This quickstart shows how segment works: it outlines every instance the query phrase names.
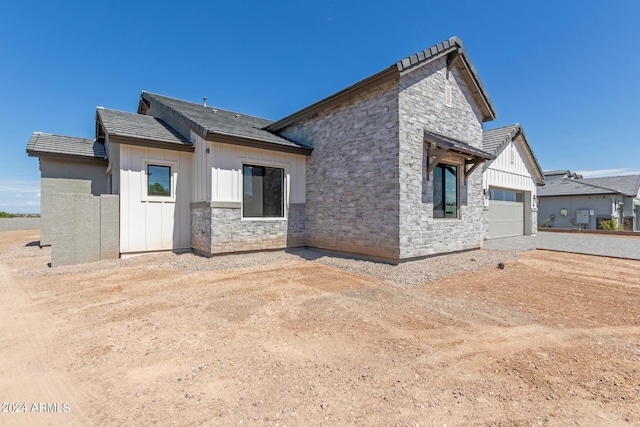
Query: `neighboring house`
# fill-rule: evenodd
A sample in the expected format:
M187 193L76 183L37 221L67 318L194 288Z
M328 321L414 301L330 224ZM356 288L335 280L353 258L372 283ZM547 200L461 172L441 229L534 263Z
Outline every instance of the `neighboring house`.
M409 57L376 74L306 108L276 122L142 91L137 114L97 108L95 146L106 150L108 162L100 179L108 183L108 192L120 196L120 251L122 255L150 251L191 249L206 255L222 253L306 246L358 254L394 262L446 252L480 248L486 232L488 218L484 208L482 164L496 156L483 150L483 123L495 119L495 110L459 39L455 37ZM79 151L68 157L68 168L77 165ZM29 154L43 158L42 153L27 146Z
M511 125L485 131L483 135L483 147L485 151L495 156L495 159L485 163L483 175L483 188L486 196L486 203L488 210L488 238L495 238L522 235L532 235L537 233L537 187L544 185L544 178L543 173L520 124Z
M563 178L572 179L582 179L583 177L581 174L573 173L569 170L552 170L550 171L544 171L543 173L546 181L550 181Z
M637 211L640 204L640 175L580 179L572 178L565 178L549 181L545 187L539 190L539 221L540 225L556 228L567 228L600 229L600 221L614 219L623 226L626 231L640 231L640 218Z

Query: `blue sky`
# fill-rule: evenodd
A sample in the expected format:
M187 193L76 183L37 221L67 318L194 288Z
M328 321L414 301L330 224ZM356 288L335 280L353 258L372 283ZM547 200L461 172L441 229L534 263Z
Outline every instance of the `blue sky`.
M208 105L277 120L379 71L401 59L455 35L460 37L496 108L499 119L485 124L485 129L521 122L543 169L571 169L594 175L639 172L640 77L640 1L470 1L466 2L321 0L314 2L286 1L193 1L189 2L137 1L88 2L84 1L44 2L26 0L5 3L0 18L0 212L39 212L38 159L26 157L25 146L33 131L93 138L95 106L135 112L142 89L196 102L206 95Z

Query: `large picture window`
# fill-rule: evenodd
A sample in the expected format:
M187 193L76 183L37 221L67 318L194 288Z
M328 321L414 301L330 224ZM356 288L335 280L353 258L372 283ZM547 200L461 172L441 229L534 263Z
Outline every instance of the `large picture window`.
M433 169L433 218L458 218L458 193L457 176L458 166L441 163Z
M148 164L147 168L148 192L148 196L160 196L171 197L171 166L155 165Z
M249 217L284 218L284 203L285 199L284 182L284 169L269 167L250 165L243 165L243 217Z

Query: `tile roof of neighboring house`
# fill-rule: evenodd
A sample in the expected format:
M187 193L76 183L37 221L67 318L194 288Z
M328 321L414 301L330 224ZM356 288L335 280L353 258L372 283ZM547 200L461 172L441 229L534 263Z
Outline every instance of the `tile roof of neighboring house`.
M562 178L566 176L567 177L573 179L581 179L584 177L583 176L577 173L573 173L569 170L553 170L549 171L543 171L544 177L550 180Z
M538 195L542 197L601 194L620 194L631 197L636 197L640 189L640 175L630 175L628 176L621 176L597 178L577 179L566 179L566 178L549 181L543 188L538 189Z
M523 136L526 153L525 154L533 165L538 184L542 185L545 180L545 176L533 151L530 146L523 129L519 123L514 124L484 131L483 134L483 150L497 157L506 146L520 134Z
M107 158L107 154L103 144L93 139L89 139L36 132L30 137L26 150L29 155L34 157L47 156L56 156L73 157L91 160L103 160Z
M108 109L99 106L96 113L98 122L106 134L115 142L129 144L162 148L172 148L180 150L192 151L194 147L192 143L169 125L163 121L154 117Z
M628 175L624 176L617 176L581 179L578 181L591 185L599 186L604 188L608 188L627 196L636 197L640 189L640 175Z
M267 130L278 131L310 116L317 112L350 98L360 93L378 86L383 83L398 77L402 73L410 72L412 68L416 67L442 57L446 56L448 65L451 64L459 58L461 62L461 68L465 71L464 76L469 82L471 91L481 108L484 122L496 119L495 109L473 65L470 61L460 39L454 36L425 50L405 58L397 62L384 70L309 106L282 119L268 126Z
M240 141L260 143L278 147L311 152L311 148L275 134L264 129L273 121L257 117L233 112L226 110L151 93L143 91L141 95L141 112L143 102L152 102L188 123L198 133L205 138L222 142L227 142L226 137Z
M570 174L572 173L568 170L545 170L547 171L543 171L543 172L545 176L550 175L559 175Z

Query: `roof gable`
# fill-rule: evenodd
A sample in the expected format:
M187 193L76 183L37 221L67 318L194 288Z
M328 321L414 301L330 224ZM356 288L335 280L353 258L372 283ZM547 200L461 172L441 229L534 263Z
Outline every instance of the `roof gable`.
M28 142L26 150L29 156L35 157L50 156L75 158L79 160L105 160L107 157L107 153L103 143L99 142L94 139L89 139L36 132L34 132Z
M149 146L157 148L164 148L188 151L193 151L194 147L192 143L169 125L163 121L154 117L107 109L98 106L96 114L96 119L98 127L102 129L109 137L114 142L134 145Z
M497 157L512 141L517 141L518 136L522 136L522 142L520 145L524 152L526 160L533 172L538 183L543 185L545 177L537 159L530 146L521 125L518 123L484 131L483 134L483 150ZM485 171L491 163L490 162L485 165Z
M452 37L425 50L400 60L389 67L363 80L282 119L267 126L266 129L276 132L329 107L345 101L357 95L398 77L402 74L409 73L421 66L444 56L447 56L447 68L455 65L459 67L481 109L483 116L483 121L489 121L495 119L496 115L495 109L476 71L458 37Z
M267 126L274 122L270 120L186 101L142 91L139 109L139 114L145 114L148 108L152 104L165 111L175 118L184 122L195 132L207 140L243 145L255 146L261 148L276 149L304 154L310 154L311 148L265 130Z

